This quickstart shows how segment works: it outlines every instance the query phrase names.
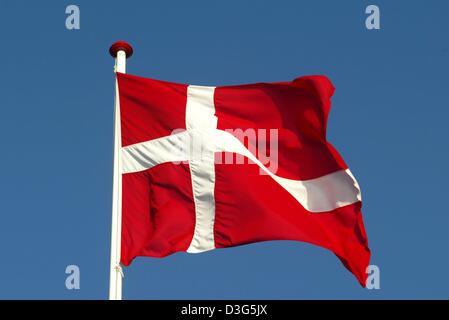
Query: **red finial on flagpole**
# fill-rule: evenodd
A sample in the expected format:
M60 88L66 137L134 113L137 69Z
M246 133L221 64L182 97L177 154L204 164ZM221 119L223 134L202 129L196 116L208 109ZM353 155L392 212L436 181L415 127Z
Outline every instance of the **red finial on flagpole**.
M111 55L111 56L115 58L117 55L118 51L122 51L121 50L125 51L126 55L126 59L127 58L131 57L133 53L133 49L131 45L128 43L124 41L117 41L110 47L109 52Z

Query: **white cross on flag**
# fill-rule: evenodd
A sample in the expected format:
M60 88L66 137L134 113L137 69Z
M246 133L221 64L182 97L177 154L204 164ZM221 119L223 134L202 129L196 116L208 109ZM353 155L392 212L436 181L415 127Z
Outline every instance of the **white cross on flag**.
M183 85L117 73L120 110L121 148L120 152L122 225L121 240L121 262L128 266L136 256L162 257L180 251L193 253L269 240L294 240L308 242L331 250L357 278L361 285L365 286L370 255L361 213L361 196L359 186L345 163L336 151L326 140L326 124L334 88L325 76L306 76L287 82L215 87Z

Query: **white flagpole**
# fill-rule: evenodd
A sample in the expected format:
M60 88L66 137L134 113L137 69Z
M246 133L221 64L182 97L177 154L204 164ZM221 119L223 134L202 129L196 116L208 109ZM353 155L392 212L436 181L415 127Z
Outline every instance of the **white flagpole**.
M113 181L112 204L111 242L110 272L109 300L122 300L122 284L123 272L120 264L121 244L121 234L122 218L121 214L122 204L122 187L121 164L120 149L121 151L121 136L120 113L120 106L118 84L116 79L115 88L115 99L114 140ZM133 51L132 47L127 43L123 41L118 41L111 46L109 50L110 54L115 58L115 72L126 73L126 59L132 55Z

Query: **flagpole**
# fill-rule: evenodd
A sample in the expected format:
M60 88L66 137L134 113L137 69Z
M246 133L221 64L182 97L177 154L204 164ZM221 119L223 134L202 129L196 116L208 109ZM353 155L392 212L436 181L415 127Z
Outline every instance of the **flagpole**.
M114 141L113 164L113 181L112 204L111 242L110 271L109 300L122 300L122 290L123 272L120 264L122 215L121 217L122 186L121 165L120 149L121 151L121 136L120 113L120 106L118 84L116 79L115 86L114 128ZM132 47L127 43L123 41L117 41L109 49L110 54L115 58L115 72L126 73L126 59L130 57L133 53Z

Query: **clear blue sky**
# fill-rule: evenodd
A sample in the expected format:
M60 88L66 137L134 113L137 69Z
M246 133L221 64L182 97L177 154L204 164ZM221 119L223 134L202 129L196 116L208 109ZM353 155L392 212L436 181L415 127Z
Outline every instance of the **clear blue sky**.
M361 185L364 202L363 212L374 263L381 269L381 290L373 291L364 290L333 254L321 248L298 242L269 242L193 255L182 253L163 259L139 258L125 272L124 297L138 299L170 298L253 299L351 298L362 299L397 298L449 298L449 212L446 202L449 192L449 104L449 0L411 1L163 1L76 1L81 10L81 30L65 29L65 9L69 1L24 1L0 0L1 95L0 138L1 147L0 166L0 298L107 299L111 207L113 103L114 89L113 60L106 51L114 40L125 39L134 46L135 54L128 62L128 73L176 82L204 85L216 85L289 80L301 75L324 74L331 78L336 88L327 136L344 157ZM74 263L81 268L81 290L69 292L65 287L65 267ZM370 4L379 5L381 12L381 31L368 31L365 27L365 7Z

